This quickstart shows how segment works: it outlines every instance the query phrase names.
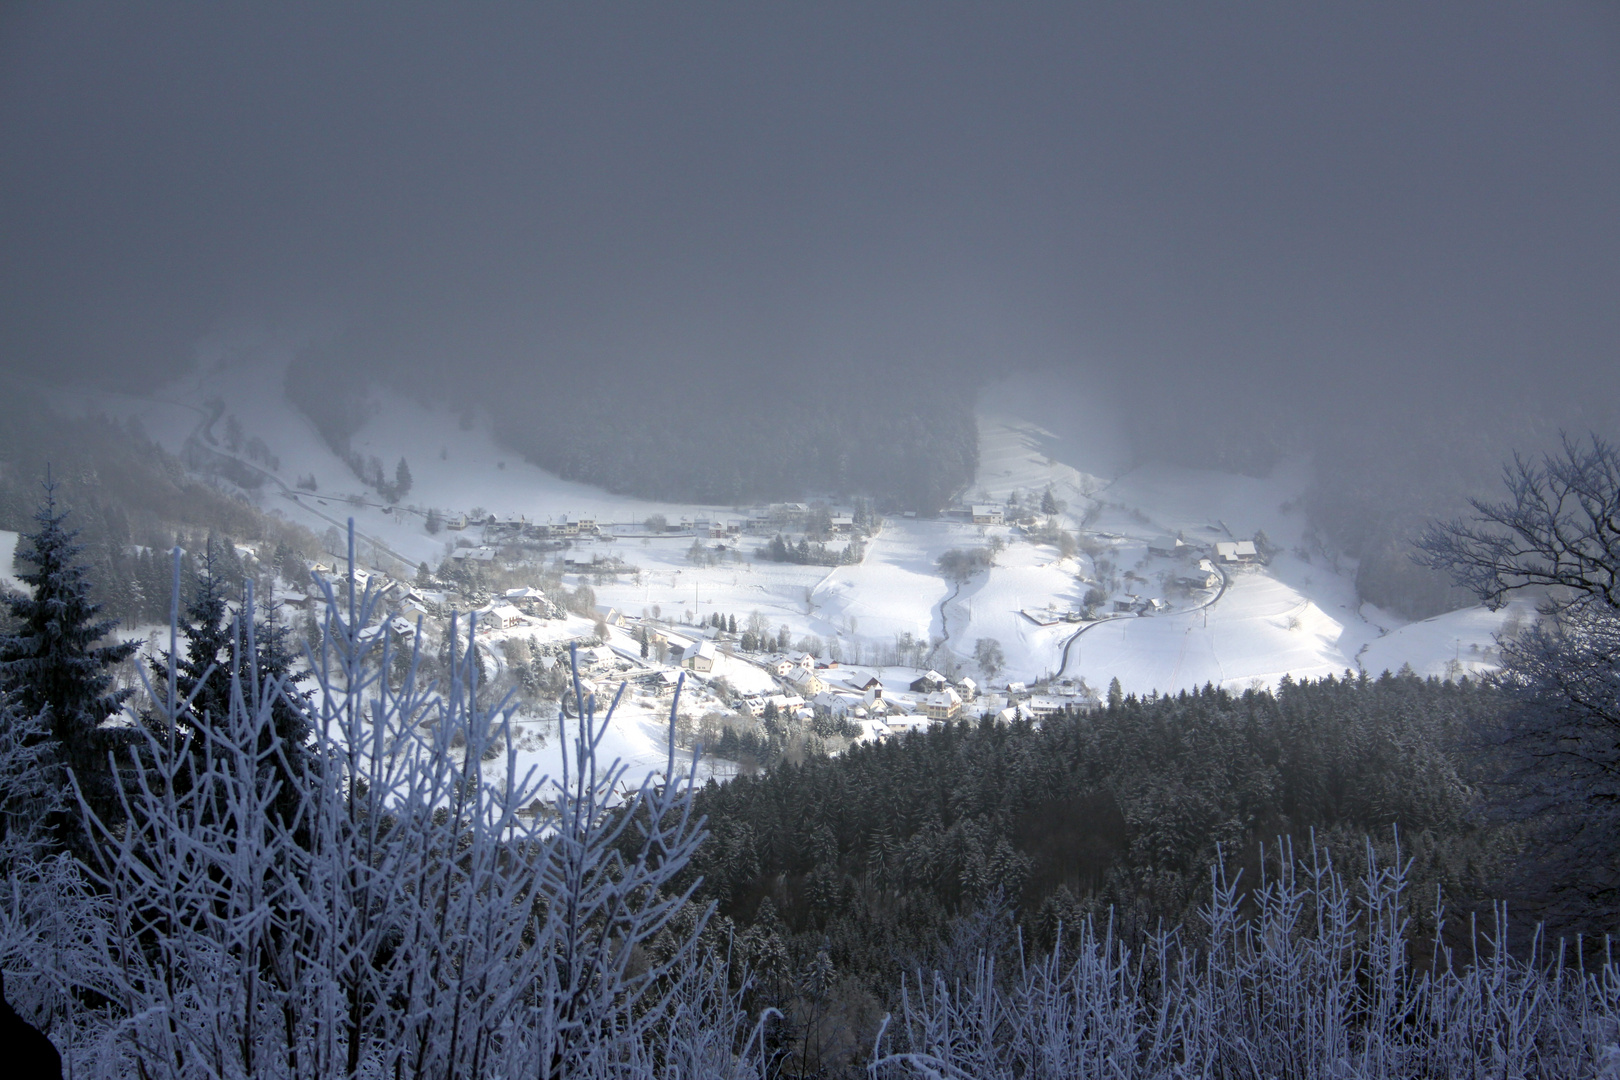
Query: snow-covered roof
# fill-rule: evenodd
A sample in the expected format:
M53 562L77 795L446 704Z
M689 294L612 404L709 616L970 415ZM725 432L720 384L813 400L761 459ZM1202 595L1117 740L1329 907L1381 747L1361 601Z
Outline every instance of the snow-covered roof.
M506 590L504 594L508 600L543 600L546 596L541 590L531 587L518 588Z

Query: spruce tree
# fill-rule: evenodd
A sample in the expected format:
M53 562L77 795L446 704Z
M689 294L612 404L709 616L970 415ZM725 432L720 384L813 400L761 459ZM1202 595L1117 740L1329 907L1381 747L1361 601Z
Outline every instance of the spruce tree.
M229 703L231 624L214 545L210 544L198 573L193 594L181 614L180 634L184 641L183 652L175 657L176 680L174 690L178 699L190 701L188 714L193 724L206 724L223 716ZM161 693L167 679L168 653L150 659L155 688ZM196 749L201 750L200 737Z
M16 632L0 636L0 687L22 715L43 717L51 768L70 768L89 806L104 823L118 817L117 785L108 752L115 749L115 735L100 726L118 711L132 691L114 688L111 669L136 653L138 642L100 644L117 626L116 620L98 618L103 606L94 602L76 531L65 526L67 512L56 502L57 483L47 478L44 499L33 517L38 527L19 545L18 558L34 567L17 575L31 589L30 595L5 597L4 602L16 624ZM52 814L49 824L58 844L84 852L84 839L78 813L70 809Z
M234 673L245 700L254 701L256 689L276 680L282 691L271 703L272 729L283 745L281 757L271 757L275 771L297 774L307 767L306 742L311 731L303 706L307 695L296 687L301 678L293 674L294 653L290 628L275 618L273 609L262 617L244 602L240 616L233 613L227 600L227 581L220 569L220 549L211 543L198 570L194 594L183 612L180 629L185 642L182 654L175 657L175 693L178 699L190 703L181 720L192 736L191 752L200 764L205 752L206 729L219 736L230 702ZM290 816L295 787L290 776L284 776L277 811ZM166 685L168 675L168 653L150 660L156 688ZM260 755L270 755L268 742L253 749ZM148 724L163 723L160 716L150 716Z

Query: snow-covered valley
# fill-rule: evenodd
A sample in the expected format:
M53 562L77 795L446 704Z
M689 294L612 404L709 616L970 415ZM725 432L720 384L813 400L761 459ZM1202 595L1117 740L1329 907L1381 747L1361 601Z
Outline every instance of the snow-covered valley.
M955 511L933 518L886 514L855 565L803 565L758 557L774 530L770 507L682 505L622 496L559 478L499 448L482 421L378 392L351 449L385 464L408 461L411 489L392 506L331 450L283 392L284 364L262 351L214 363L203 373L148 397L62 394L60 405L134 419L168 450L204 465L231 457L264 482L239 494L332 540L353 517L362 565L408 583L423 562L434 569L455 552L500 547L477 523L430 532L428 511L453 524L464 517L595 524L536 556L567 585L593 588L597 612L550 619L523 618L484 634L492 663L503 664L502 641L557 642L593 635L606 615L617 674L637 677L605 746L635 768L662 765L668 697L657 684L658 657L639 658L642 626L657 623L671 644L696 643L714 616L764 628L790 648L749 653L724 640L703 681L724 677L733 695L779 696L787 707L815 707L764 665L771 656L811 648L823 665L811 690L858 709L871 679L883 681L897 712L924 714L927 696L908 689L928 668L970 679L985 696L965 709L1017 707L1008 682L1075 701L1118 680L1125 692L1168 693L1209 684L1239 690L1297 679L1411 667L1421 674L1456 675L1489 667L1502 621L1523 612L1469 609L1412 624L1356 601L1353 565L1313 544L1299 502L1310 476L1302 461L1262 479L1156 465L1117 470L998 403L980 414L980 474ZM560 747L541 736L550 721L526 720L533 732L515 740L527 764L554 771ZM946 552L988 549L990 565L954 582L939 566ZM1215 546L1258 536L1270 555L1262 562L1220 558ZM1006 523L973 523L969 507L1009 505ZM976 661L976 647L989 640L1000 646L994 670ZM698 694L685 709L691 721L717 705ZM1056 514L1029 513L1048 492L1058 507ZM1077 549L1060 550L1053 527L1078 539ZM664 533L647 528L654 514L669 522ZM826 506L836 514L850 504L830 495ZM882 724L859 708L869 733Z

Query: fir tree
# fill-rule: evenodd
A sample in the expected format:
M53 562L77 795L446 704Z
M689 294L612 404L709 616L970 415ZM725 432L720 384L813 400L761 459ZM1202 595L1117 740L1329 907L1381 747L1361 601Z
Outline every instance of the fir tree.
M393 500L403 499L411 490L413 483L413 478L405 458L401 457L396 466L394 483L391 494Z
M116 628L117 620L97 618L103 606L92 601L87 569L79 559L78 530L65 528L66 511L58 506L55 481L45 480L45 498L33 517L39 528L25 537L17 556L35 568L17 575L31 590L31 595L6 597L4 603L17 624L17 632L0 636L0 687L14 702L21 715L44 717L52 767L70 768L91 809L105 822L118 820L117 786L108 753L115 748L113 735L100 726L119 709L132 691L114 689L111 669L136 653L138 642L99 644ZM65 810L53 814L49 823L58 844L83 849L77 811Z
M175 692L181 699L190 701L188 714L195 724L205 724L224 716L230 700L230 677L229 652L231 631L228 608L217 566L216 551L211 543L199 571L193 595L182 613L180 632L184 641L183 652L175 656L176 676ZM167 678L169 658L166 653L150 660L155 686L163 685ZM201 753L200 738L196 750Z
M193 737L190 752L200 762L206 752L204 727L217 734L230 707L233 674L247 699L256 699L256 689L274 679L283 687L272 706L272 730L281 742L285 766L277 759L276 771L300 772L307 766L305 744L310 732L302 694L296 687L300 679L294 675L290 628L275 619L273 609L263 619L244 602L240 618L232 613L226 597L228 583L219 569L219 550L211 544L198 573L195 592L184 610L180 628L184 641L183 653L175 657L175 693L189 703L183 719ZM169 657L167 653L150 660L155 687L167 685ZM289 799L297 785L284 781L281 793ZM270 749L268 742L256 748L263 755ZM290 814L290 803L277 809Z

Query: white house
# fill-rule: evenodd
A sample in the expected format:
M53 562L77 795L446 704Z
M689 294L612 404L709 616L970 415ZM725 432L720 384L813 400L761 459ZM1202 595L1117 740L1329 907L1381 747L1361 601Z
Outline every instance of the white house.
M1257 560L1258 552L1252 540L1226 541L1217 542L1215 546L1216 556L1222 563L1231 564L1251 563Z
M715 642L708 640L702 640L682 652L681 661L682 666L687 667L695 672L704 673L711 672L719 655Z
M931 720L951 720L960 715L962 707L962 699L954 688L947 687L929 694L925 702L925 713Z
M811 701L812 705L818 710L824 711L836 719L843 719L849 715L854 704L848 696L824 690L816 694Z
M1027 704L1030 711L1036 719L1043 719L1063 711L1067 703L1063 698L1049 695L1034 695L1028 699Z
M825 689L823 682L816 674L813 668L808 668L801 665L791 669L785 678L790 683L802 694L813 695Z
M977 525L999 525L1003 523L1004 515L1004 510L1002 506L993 504L972 504L971 509L972 522Z
M523 613L513 605L504 603L493 606L486 611L480 613L480 622L484 625L504 629L524 624L526 618Z

